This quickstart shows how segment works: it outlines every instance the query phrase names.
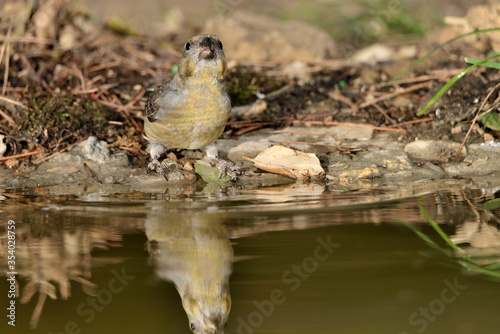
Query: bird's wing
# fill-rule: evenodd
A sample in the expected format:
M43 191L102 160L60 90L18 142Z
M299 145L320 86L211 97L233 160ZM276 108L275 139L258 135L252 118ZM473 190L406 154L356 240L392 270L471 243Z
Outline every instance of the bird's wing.
M169 110L172 110L178 107L180 92L177 88L173 79L171 79L155 89L155 91L151 94L146 103L144 111L144 115L147 117L150 122L154 122L161 118L165 117L168 114Z
M160 108L162 104L162 94L164 90L162 85L155 89L155 90L149 97L146 103L144 111L144 116L146 116L150 122L154 122L158 119L157 117L157 113Z

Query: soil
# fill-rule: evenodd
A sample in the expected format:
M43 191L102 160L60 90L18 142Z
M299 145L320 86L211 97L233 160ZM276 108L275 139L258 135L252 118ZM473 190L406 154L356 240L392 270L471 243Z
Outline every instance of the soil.
M179 31L161 35L139 33L121 22L103 27L92 21L88 12L65 1L42 2L39 7L12 6L13 21L6 15L0 17L0 31L8 46L2 49L1 65L7 70L0 80L2 91L0 123L0 135L5 147L0 162L5 173L29 173L41 168L41 164L66 151L90 137L104 141L111 149L128 155L128 165L143 168L148 162L147 142L143 139L142 112L150 89L171 77L175 71L183 41L180 37L187 31L195 31L202 26L180 19ZM495 87L499 78L498 70L479 66L459 80L420 117L416 114L452 77L465 67L462 55L486 58L494 47L483 41L481 51L474 42L460 40L438 51L403 78L391 81L396 75L404 72L413 61L440 42L431 38L409 44L416 47L413 56L398 58L406 45L386 44L392 53L390 57L376 63L357 62L352 47L337 46L340 54L352 54L348 59L328 59L290 63L263 60L251 63L242 59L230 59L227 86L235 110L222 137L226 154L239 143L247 141L243 136L277 133L291 127L300 128L331 127L353 123L371 128L376 133L369 138L377 138L384 134L387 146L393 143L402 151L405 144L418 140L449 141L471 145L500 139L500 130L476 120L476 114L489 110L497 114L498 91ZM363 144L356 142L339 142L336 152L352 157ZM46 10L48 5L54 19L53 25L42 23L40 7ZM440 29L428 35L454 37L457 31ZM262 110L248 115L245 110L263 104ZM332 160L326 153L323 160ZM288 141L298 140L289 136Z

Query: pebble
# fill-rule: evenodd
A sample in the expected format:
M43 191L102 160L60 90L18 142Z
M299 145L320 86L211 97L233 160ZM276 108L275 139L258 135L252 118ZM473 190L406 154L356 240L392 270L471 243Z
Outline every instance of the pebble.
M414 160L437 162L447 162L455 158L460 148L461 144L456 142L439 140L441 141L427 140L418 140L405 145L404 151ZM467 154L467 149L463 147L459 158L464 158Z

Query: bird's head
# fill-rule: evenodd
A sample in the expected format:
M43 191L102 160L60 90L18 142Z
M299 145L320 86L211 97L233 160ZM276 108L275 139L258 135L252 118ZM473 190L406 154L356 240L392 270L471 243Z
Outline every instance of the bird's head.
M188 316L190 328L194 334L220 334L224 333L231 306L231 298L227 287L220 295L216 296L210 294L199 296L188 295L183 298L183 306Z
M185 45L183 54L179 66L179 75L184 79L188 79L192 77L199 77L203 79L213 79L214 75L218 80L223 81L226 73L227 66L222 44L218 37L214 35L203 34L192 37Z

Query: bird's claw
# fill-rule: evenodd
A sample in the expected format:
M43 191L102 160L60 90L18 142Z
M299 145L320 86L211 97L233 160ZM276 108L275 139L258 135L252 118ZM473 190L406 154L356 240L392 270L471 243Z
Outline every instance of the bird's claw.
M223 175L226 174L231 177L231 181L236 181L237 177L237 174L241 174L240 168L238 166L230 164L230 163L216 156L215 161L215 166L220 172L219 178L222 178Z
M165 163L160 163L157 159L153 159L148 165L147 170L148 175L151 171L155 171L159 173L164 177L167 182L168 180L168 179L163 169L167 167Z

